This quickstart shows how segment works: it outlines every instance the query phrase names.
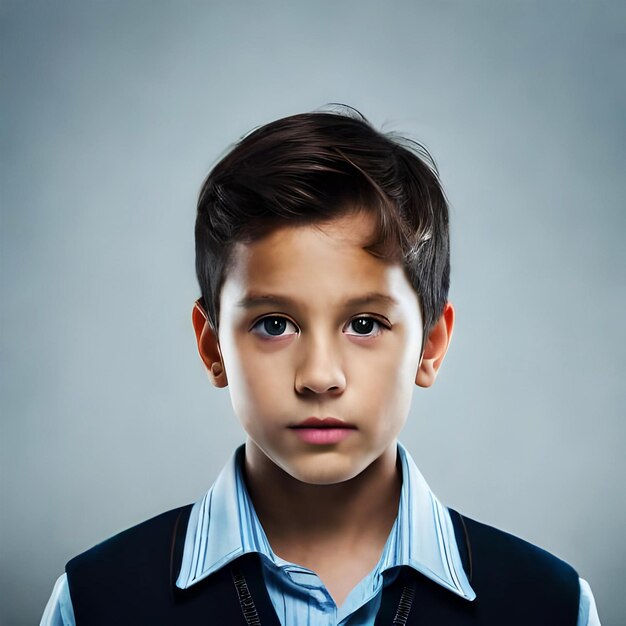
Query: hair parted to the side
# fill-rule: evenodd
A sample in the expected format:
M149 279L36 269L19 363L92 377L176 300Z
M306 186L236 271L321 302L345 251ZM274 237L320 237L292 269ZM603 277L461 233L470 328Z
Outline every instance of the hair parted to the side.
M365 247L368 252L385 260L401 262L421 304L425 337L441 315L448 296L450 268L449 254L448 207L434 162L424 146L392 133L384 134L378 131L355 109L342 105L340 110L311 112L283 118L256 129L245 136L216 164L203 183L199 196L195 229L197 276L209 322L217 332L219 325L219 297L235 242L251 242L284 224L300 225L323 222L350 212L364 210L375 215L378 226L373 238Z

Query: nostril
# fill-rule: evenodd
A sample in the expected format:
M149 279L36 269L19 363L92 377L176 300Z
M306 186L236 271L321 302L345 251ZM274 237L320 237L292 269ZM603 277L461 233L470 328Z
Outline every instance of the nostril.
M301 394L305 394L316 395L325 394L336 395L342 392L342 387L337 385L329 386L304 385L302 386L296 386L296 391Z

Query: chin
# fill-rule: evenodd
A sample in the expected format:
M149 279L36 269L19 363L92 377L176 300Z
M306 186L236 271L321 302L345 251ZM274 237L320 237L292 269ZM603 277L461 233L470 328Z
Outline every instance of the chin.
M300 463L290 463L282 467L295 479L306 484L317 485L332 485L342 483L352 479L365 469L356 465L348 459L342 461L331 459L318 459L309 459Z

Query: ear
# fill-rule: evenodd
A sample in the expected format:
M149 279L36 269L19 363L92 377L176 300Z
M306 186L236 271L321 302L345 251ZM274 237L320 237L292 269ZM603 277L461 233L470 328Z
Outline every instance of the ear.
M416 377L416 384L422 387L429 387L433 384L446 353L450 342L454 325L455 313L454 309L451 303L447 302L440 318L432 328L430 332L424 347L422 356Z
M199 354L205 366L209 378L214 385L219 388L226 387L228 383L217 336L208 320L207 315L204 309L198 301L196 301L192 310L192 323L194 328Z

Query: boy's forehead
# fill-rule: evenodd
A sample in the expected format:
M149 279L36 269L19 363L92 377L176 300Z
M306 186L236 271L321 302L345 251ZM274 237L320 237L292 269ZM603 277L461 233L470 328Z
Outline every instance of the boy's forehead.
M379 304L392 305L402 298L417 298L406 277L403 266L374 256L363 248L371 242L376 222L373 216L360 212L341 217L328 222L277 228L261 239L250 243L239 243L235 245L229 269L225 279L222 300L239 307L247 308L265 302L275 304L282 298L308 304L324 303L330 305L345 306L351 301L372 302L376 300Z
M364 248L371 240L375 223L371 215L359 213L344 216L330 221L295 226L287 225L276 228L262 238L250 243L237 243L233 250L229 273L232 278L250 283L274 282L300 276L313 279L331 271L335 273L350 271L356 280L365 276L371 278L383 272L388 263L371 255Z
M323 240L337 251L351 251L355 248L364 248L374 237L377 226L377 221L371 213L364 210L360 211L355 210L329 220L295 225L287 223L279 225L268 231L266 235L251 243L238 242L235 247L239 254L245 254L256 249L259 256L265 256L270 249L273 253L284 250L291 254L294 241L316 240L321 244Z

